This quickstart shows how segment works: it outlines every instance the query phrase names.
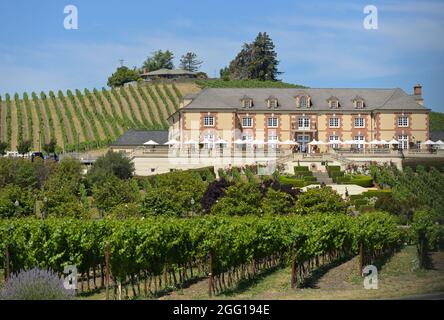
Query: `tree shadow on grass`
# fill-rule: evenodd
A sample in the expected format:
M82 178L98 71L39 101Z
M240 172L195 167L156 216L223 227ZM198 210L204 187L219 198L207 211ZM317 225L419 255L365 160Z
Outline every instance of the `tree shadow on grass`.
M329 271L338 266L354 258L354 256L348 256L341 258L334 261L325 265L319 267L312 271L310 275L301 281L298 285L299 288L304 288L319 289L318 284L319 280Z
M224 290L216 294L216 296L226 295L227 296L234 296L242 293L254 286L262 280L276 271L280 269L285 268L285 265L279 265L268 269L249 279L243 279L238 282L233 288L230 288L226 290Z

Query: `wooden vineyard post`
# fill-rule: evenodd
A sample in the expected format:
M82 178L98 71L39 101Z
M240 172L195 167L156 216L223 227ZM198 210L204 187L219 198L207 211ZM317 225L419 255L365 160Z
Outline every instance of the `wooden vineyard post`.
M291 287L293 290L296 286L296 252L294 244L292 247L292 263L291 280Z
M360 244L360 274L362 277L363 265L363 242L361 239Z
M6 247L5 250L5 273L4 277L6 282L9 278L10 272L10 257L8 247Z
M163 276L164 280L164 286L165 288L169 287L167 285L168 278L167 276L168 268L168 264L167 257L165 257L164 264L164 272Z
M109 291L110 273L110 245L107 243L105 247L105 255L106 273L106 280L105 278L106 284L106 300L109 300Z
M208 272L209 279L208 277L209 283L209 295L210 299L212 297L213 289L213 274L212 265L213 263L212 258L212 254L210 250L208 256L208 266L209 274Z

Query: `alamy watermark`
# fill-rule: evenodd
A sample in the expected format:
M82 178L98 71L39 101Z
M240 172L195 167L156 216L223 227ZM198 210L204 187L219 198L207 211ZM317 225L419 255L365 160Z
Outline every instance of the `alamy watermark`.
M363 13L367 15L364 17L363 23L363 27L368 30L377 30L378 28L378 10L376 6L374 5L368 5L364 7L363 12Z
M63 24L65 29L68 30L77 30L78 28L78 8L74 5L71 5L71 4L64 7L64 14L68 14L67 15L64 19Z
M370 289L378 289L378 271L375 265L367 265L363 270L362 274L364 277L365 275L363 284L365 289L369 290Z
M64 288L68 290L76 290L77 288L77 267L74 265L66 265L64 269L63 273L65 276L63 282Z

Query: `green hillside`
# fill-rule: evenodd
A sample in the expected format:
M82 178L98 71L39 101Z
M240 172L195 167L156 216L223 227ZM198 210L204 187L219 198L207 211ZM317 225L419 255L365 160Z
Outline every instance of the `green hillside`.
M52 139L56 140L58 148L66 152L91 150L105 147L129 128L142 129L168 129L167 117L179 108L180 101L184 95L198 92L203 88L303 88L303 86L279 82L251 80L198 80L194 82L186 82L147 84L112 89L74 90L61 91L55 92L51 91L38 93L8 94L0 98L0 140L8 143L10 150L15 150L20 141L28 140L32 141L32 150L38 150Z
M193 83L158 83L118 88L109 90L104 88L89 90L83 90L33 93L24 93L21 97L17 93L13 95L7 94L0 98L0 140L8 143L10 150L15 150L20 141L28 140L32 141L32 150L37 150L52 139L56 140L59 149L68 152L77 150L84 151L104 147L113 141L129 128L144 129L168 129L167 117L178 109L180 101L184 95L199 92L199 87Z
M430 130L433 131L444 131L444 113L435 112L431 112L430 115Z

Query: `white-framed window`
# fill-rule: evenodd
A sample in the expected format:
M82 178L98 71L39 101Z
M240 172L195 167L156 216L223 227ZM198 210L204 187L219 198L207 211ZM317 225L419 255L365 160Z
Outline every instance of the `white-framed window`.
M358 135L354 137L354 140L358 142L363 142L364 140L364 136L360 135ZM363 149L364 145L359 143L355 146L357 146L357 149Z
M253 140L253 136L252 133L247 133L242 136L242 141L243 139L246 143L245 145L247 150L251 150L253 147L253 143L252 145Z
M398 127L408 127L409 125L408 116L399 116L398 119Z
M278 136L277 136L276 132L269 132L268 137L268 139L269 147L274 149L275 148L277 147Z
M365 126L365 122L364 118L360 117L356 117L355 119L354 117L354 127L357 128L364 128Z
M422 149L421 148L422 141L418 140L416 142L416 148L418 152Z
M271 99L269 100L268 101L268 107L271 108L277 108L277 100L275 99Z
M337 109L339 105L338 101L336 100L330 100L330 108Z
M204 146L205 149L212 149L214 145L215 137L216 136L212 133L205 133L203 136L204 140L210 141L209 143L205 143Z
M307 117L302 117L298 118L298 129L301 130L306 129L310 129L310 119Z
M357 100L356 102L355 100L355 105L357 109L363 109L364 107L364 102L361 100Z
M300 134L302 135L297 135L297 142L298 142L300 146L300 150L302 153L306 153L308 150L308 144L310 141L310 135L304 135Z
M267 124L268 128L277 128L278 126L278 118L276 117L271 117L267 118Z
M243 102L243 107L246 108L251 108L252 106L252 99L244 99Z
M299 99L299 104L301 108L306 108L308 104L308 100L307 96L301 96Z
M409 141L408 135L400 135L398 136L399 148L402 149L408 149Z
M206 115L208 116L204 116L204 126L214 126L214 116L210 116Z
M253 121L252 117L244 117L242 120L242 127L253 127Z
M340 119L336 117L333 117L329 118L329 127L332 128L339 128L340 126Z
M330 135L329 137L329 141L339 141L339 136L335 135ZM339 144L332 144L333 149L339 149Z

